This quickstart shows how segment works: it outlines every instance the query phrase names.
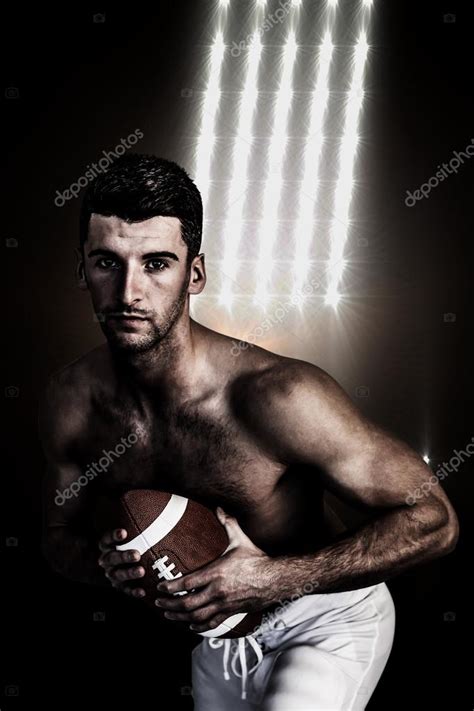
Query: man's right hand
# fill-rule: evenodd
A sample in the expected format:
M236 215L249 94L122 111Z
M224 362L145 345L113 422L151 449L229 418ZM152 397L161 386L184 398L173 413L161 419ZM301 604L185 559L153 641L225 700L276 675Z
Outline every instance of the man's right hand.
M140 578L145 575L145 569L141 566L135 565L140 561L141 557L140 553L136 550L116 551L116 545L124 541L127 537L127 531L123 529L117 529L113 531L105 533L99 542L99 547L101 554L98 560L99 566L104 567L105 575L110 581L113 587L129 595L136 597L145 597L145 589L138 587L132 587L128 585L128 581Z

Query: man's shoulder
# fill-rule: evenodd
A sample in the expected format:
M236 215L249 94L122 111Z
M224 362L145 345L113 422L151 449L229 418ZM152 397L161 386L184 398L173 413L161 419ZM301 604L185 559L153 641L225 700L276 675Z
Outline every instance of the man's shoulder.
M340 441L349 430L357 431L362 426L359 415L341 386L323 369L305 361L279 356L275 356L267 362L262 361L262 367L253 366L246 369L241 366L241 371L233 383L232 394L232 411L248 433L280 462L297 461L322 461L328 454L327 441Z
M242 360L236 373L232 386L234 402L238 404L241 412L249 414L252 418L264 416L279 416L281 412L286 411L291 407L293 402L301 402L302 398L310 396L313 402L319 397L325 396L334 381L324 370L317 366L308 362L279 355L254 347L242 356Z
M87 353L51 374L40 399L39 416L40 431L43 438L54 438L57 442L79 436L87 425L90 413L91 395L94 390L94 383L104 385L103 375L106 354L103 345Z
M67 397L82 398L87 395L88 388L93 387L94 383L103 382L104 375L107 371L106 363L107 359L107 347L103 345L90 351L56 371L50 376L46 390L58 397L62 396Z
M195 324L201 336L207 356L213 363L216 371L214 375L223 375L219 385L229 386L231 392L239 393L243 397L250 397L254 403L257 396L263 403L267 400L278 400L296 392L296 395L303 388L310 388L314 390L323 389L333 380L322 368L308 362L278 354L252 343L229 336L205 327L200 324Z
M308 439L307 431L311 430L312 439L320 429L321 413L331 411L334 406L331 382L332 378L321 368L305 361L290 358L267 352L260 353L255 351L239 364L239 371L232 383L230 401L233 414L247 433L279 461L288 461L289 456L297 458L297 452L304 449L298 438Z
M271 353L269 357L257 357L254 368L250 367L248 371L243 368L242 380L246 382L255 396L267 403L275 401L279 402L282 398L286 400L294 395L300 395L302 390L323 390L330 377L324 370L308 362Z

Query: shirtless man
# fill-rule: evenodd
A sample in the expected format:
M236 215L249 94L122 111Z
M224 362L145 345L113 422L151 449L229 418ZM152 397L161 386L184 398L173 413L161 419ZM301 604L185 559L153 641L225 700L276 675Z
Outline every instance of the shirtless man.
M280 602L279 622L239 641L205 638L193 652L193 695L197 711L252 709L279 711L365 708L389 657L394 631L393 603L384 581L398 573L452 551L458 538L458 520L441 486L431 486L423 499L409 500L410 493L430 479L431 471L413 449L364 418L336 382L318 367L252 346L234 356L232 340L191 320L188 300L202 291L206 281L204 255L199 253L202 229L202 205L199 191L181 167L153 156L127 155L89 185L82 207L78 271L79 287L88 290L107 342L52 376L40 408L40 431L47 459L45 554L55 570L74 580L110 585L136 597L144 594L136 580L145 574L138 553L114 551L128 536L124 529L107 533L98 544L90 521L94 503L100 496L113 497L131 488L155 488L181 494L216 509L229 534L231 549L215 563L161 586L156 599L171 619L186 621L199 632L211 630L232 613L274 609ZM326 489L366 513L365 521L354 529L336 533L324 517L323 494ZM137 437L136 443L72 497L57 498L106 450L114 447L132 431ZM230 642L236 647L229 668ZM224 673L219 649L224 644ZM183 597L170 594L195 589Z

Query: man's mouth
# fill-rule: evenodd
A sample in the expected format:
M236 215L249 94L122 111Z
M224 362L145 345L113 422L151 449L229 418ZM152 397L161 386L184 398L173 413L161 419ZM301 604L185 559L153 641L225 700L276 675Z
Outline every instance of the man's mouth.
M108 315L108 318L111 319L125 321L144 321L149 319L141 315L136 314L122 313L113 313Z
M107 320L112 328L129 330L133 331L141 328L143 324L149 320L148 318L138 314L128 313L112 313L107 315Z

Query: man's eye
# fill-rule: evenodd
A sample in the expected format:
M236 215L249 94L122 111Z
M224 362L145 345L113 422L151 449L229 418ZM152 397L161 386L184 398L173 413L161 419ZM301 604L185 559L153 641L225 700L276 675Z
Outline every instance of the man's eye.
M154 260L149 260L146 264L146 269L149 271L161 271L167 268L168 267L168 263L160 259L152 259Z
M104 270L115 269L119 268L119 267L118 263L114 260L110 258L102 258L97 261L96 266L100 267L99 268Z

